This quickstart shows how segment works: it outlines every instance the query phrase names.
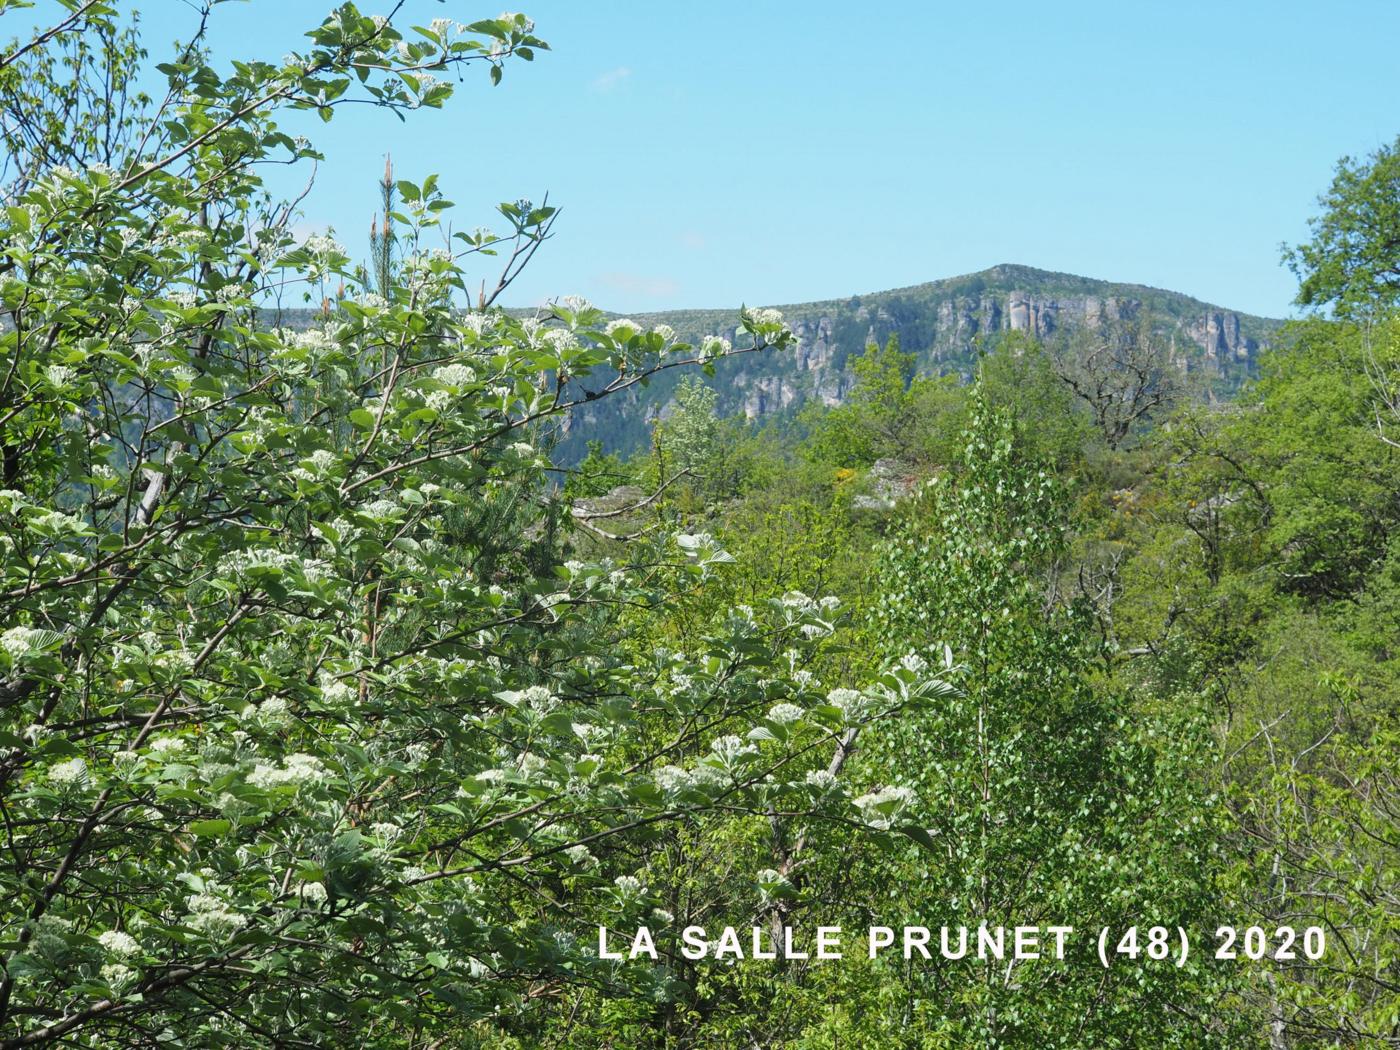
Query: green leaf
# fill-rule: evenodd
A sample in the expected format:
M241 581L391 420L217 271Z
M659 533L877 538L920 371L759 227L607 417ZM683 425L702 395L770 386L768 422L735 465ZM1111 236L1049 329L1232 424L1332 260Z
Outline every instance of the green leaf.
M906 824L894 827L893 829L909 838L930 852L937 852L938 847L934 839L928 830L916 825Z

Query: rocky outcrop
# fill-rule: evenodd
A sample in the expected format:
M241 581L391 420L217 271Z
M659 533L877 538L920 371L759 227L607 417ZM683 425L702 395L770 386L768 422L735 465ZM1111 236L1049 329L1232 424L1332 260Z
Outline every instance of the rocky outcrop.
M977 348L1005 332L1023 332L1043 341L1083 328L1093 329L1146 318L1172 348L1171 359L1180 371L1205 371L1221 378L1252 369L1263 341L1245 333L1240 313L1208 308L1179 317L1154 314L1141 297L1110 295L1053 295L1017 288L1006 291L984 290L975 295L950 296L935 303L931 317L881 304L861 304L843 317L840 311L791 318L797 346L782 374L763 374L743 367L733 372L730 381L740 409L748 418L757 418L814 398L829 406L841 403L853 383L848 360L870 340L881 341L894 331L900 335L903 348L917 352L925 372L955 371L966 375Z
M758 377L743 382L742 411L750 420L788 407L798 400L800 394L793 382L786 377L769 375Z
M795 368L811 374L810 395L829 406L839 404L849 390L851 376L844 367L839 345L835 335L833 318L828 313L809 319L795 319L792 326L798 343L794 358ZM751 416L758 413L752 412L746 400L745 412ZM786 389L796 395L795 389L789 384ZM791 404L791 396L782 405Z
M1188 326L1187 331L1193 341L1203 348L1206 358L1213 361L1231 360L1251 363L1260 347L1258 340L1242 335L1240 316L1234 313L1211 311L1198 321Z
M918 486L920 478L917 472L911 465L892 458L880 458L871 466L866 482L870 491L856 495L852 501L854 508L879 511L892 510L900 502L914 493Z
M794 410L812 399L831 406L844 401L854 381L849 362L870 341L898 334L903 348L916 354L920 372L971 378L979 354L1007 332L1023 332L1042 340L1123 321L1146 322L1167 345L1176 368L1200 375L1212 395L1227 396L1255 370L1257 357L1282 323L1225 309L1180 294L1140 285L1122 284L1004 264L972 275L863 296L780 307L798 339L794 351L783 355L743 355L720 364L712 381L719 394L719 411L756 418ZM651 422L671 397L679 374L673 372L623 398L611 398L584 406L586 425L570 426L558 452L564 460L581 454L585 436L602 436L608 447L631 451L648 442ZM738 310L732 309L633 314L643 324L669 324L681 338L693 341L713 333L734 340Z

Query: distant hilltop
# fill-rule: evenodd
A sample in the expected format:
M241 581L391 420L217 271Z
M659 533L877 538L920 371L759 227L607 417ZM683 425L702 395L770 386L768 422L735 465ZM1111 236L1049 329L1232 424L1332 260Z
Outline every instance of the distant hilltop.
M853 380L847 362L871 340L882 341L897 332L904 350L916 353L920 372L971 377L979 346L989 347L1006 332L1025 331L1042 338L1106 320L1149 318L1181 371L1199 373L1216 392L1229 394L1254 372L1257 356L1285 322L1241 313L1172 291L1053 272L1015 264L1003 264L972 274L848 298L779 306L799 340L795 352L744 356L721 364L714 379L721 412L756 418L794 409L814 397L833 405L843 400ZM645 443L650 423L664 408L679 377L673 372L658 378L650 387L590 404L570 424L562 451L568 460L581 439L602 437L608 447L631 451ZM733 338L739 309L680 310L630 315L645 325L668 324L687 342L711 333Z
M904 350L916 353L920 372L971 378L979 347L988 349L1005 333L1024 330L1041 338L1106 321L1149 318L1181 371L1199 374L1213 391L1228 396L1253 374L1259 352L1274 338L1284 321L1238 312L1172 291L1004 263L977 273L846 298L778 306L798 337L795 350L785 353L740 356L720 363L711 382L718 391L720 412L758 418L795 410L813 398L828 404L841 403L853 383L848 361L869 342L897 333ZM632 451L647 444L651 423L669 404L682 370L670 370L656 377L649 387L635 387L581 407L567 424L557 455L564 463L579 458L586 439L601 439L608 450ZM647 326L666 323L687 343L712 333L734 339L739 310L737 305L724 309L677 310L629 315ZM283 314L295 326L310 323L313 311L297 310Z

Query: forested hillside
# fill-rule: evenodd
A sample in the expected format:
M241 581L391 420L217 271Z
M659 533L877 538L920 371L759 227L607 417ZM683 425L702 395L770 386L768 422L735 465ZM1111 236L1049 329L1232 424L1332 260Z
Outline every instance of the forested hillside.
M0 60L0 130L6 147L0 237L0 1047L891 1047L1380 1049L1400 1045L1400 144L1339 165L1303 243L1288 251L1308 319L1283 326L1164 293L1011 267L839 304L625 320L572 297L523 316L497 302L552 230L552 207L502 204L497 225L428 251L454 223L437 176L385 172L369 246L296 234L296 206L266 191L270 165L315 163L315 144L287 132L384 106L407 117L522 72L549 47L526 15L419 25L341 6L278 62L214 62L209 9L172 51L105 4L53 3ZM783 411L743 411L770 376ZM822 927L849 933L842 958L821 957Z
M1229 397L1256 372L1260 352L1273 341L1284 322L1227 310L1178 293L1045 271L1025 266L1001 265L982 272L884 292L777 307L795 333L794 354L762 358L738 357L717 364L710 385L716 390L718 413L752 418L790 418L810 401L832 406L845 400L856 380L851 364L868 342L898 337L920 374L972 380L978 358L1012 335L1027 334L1043 342L1065 341L1085 332L1139 325L1159 342L1162 359L1202 396ZM565 420L552 451L558 462L576 464L590 441L600 441L606 450L630 453L648 445L653 423L672 408L679 374L662 374L647 385L581 408ZM639 326L673 331L677 339L697 345L709 336L733 341L737 333L736 311L716 309L638 313L632 318ZM318 310L294 308L270 313L268 320L299 330L316 323ZM523 319L548 315L539 309L514 309L511 314Z
M1156 338L1175 372L1191 376L1201 391L1229 397L1254 371L1261 348L1268 346L1282 323L1217 307L1175 292L1050 272L1025 266L1000 265L979 273L845 299L780 306L796 337L795 353L781 358L735 359L717 368L713 384L718 394L718 412L755 418L790 415L812 400L829 406L844 401L856 379L850 365L868 341L883 342L893 334L914 357L919 374L972 379L979 353L991 350L1010 334L1025 333L1043 341L1057 341L1116 325L1140 325ZM558 454L572 461L585 439L601 439L608 448L631 452L646 444L651 423L671 403L676 379L667 376L651 387L580 411L563 435ZM691 342L712 334L734 336L733 311L694 310L635 315L646 326L664 325Z

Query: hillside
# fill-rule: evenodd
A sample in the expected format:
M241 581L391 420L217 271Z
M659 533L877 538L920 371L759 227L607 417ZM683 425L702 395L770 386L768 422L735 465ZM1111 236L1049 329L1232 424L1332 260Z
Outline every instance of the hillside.
M812 398L839 404L851 386L848 360L873 339L881 341L897 332L904 350L916 352L921 373L970 378L979 347L987 350L1007 331L1029 331L1042 338L1104 320L1146 317L1169 343L1178 368L1197 375L1217 394L1230 395L1253 373L1259 351L1270 343L1283 321L1238 312L1172 291L1005 264L976 273L838 300L779 305L798 337L798 348L786 354L746 355L721 362L711 383L719 392L719 411L755 418L796 410ZM559 462L574 462L583 455L586 439L600 439L608 450L631 451L647 443L652 421L665 411L681 372L673 369L650 384L587 405L566 423L555 453ZM685 342L713 333L735 338L738 304L730 308L637 313L630 316L645 325L669 324ZM283 315L295 327L310 322L312 311L292 310Z
M870 341L897 332L904 350L917 352L921 372L970 377L978 346L988 347L1008 331L1029 331L1044 337L1104 319L1149 317L1172 346L1174 360L1183 371L1200 374L1212 389L1228 395L1253 373L1258 354L1279 329L1283 321L1240 313L1171 291L1005 264L977 273L849 298L779 306L800 340L796 351L785 355L747 356L722 363L712 382L720 393L720 411L758 417L793 409L812 398L838 404L850 386L848 359ZM566 460L577 456L583 435L603 438L607 447L630 450L645 442L651 420L663 410L679 377L671 373L645 389L590 406L570 423L559 451ZM631 315L649 325L666 323L687 341L712 332L733 337L738 308L719 310L683 310Z

